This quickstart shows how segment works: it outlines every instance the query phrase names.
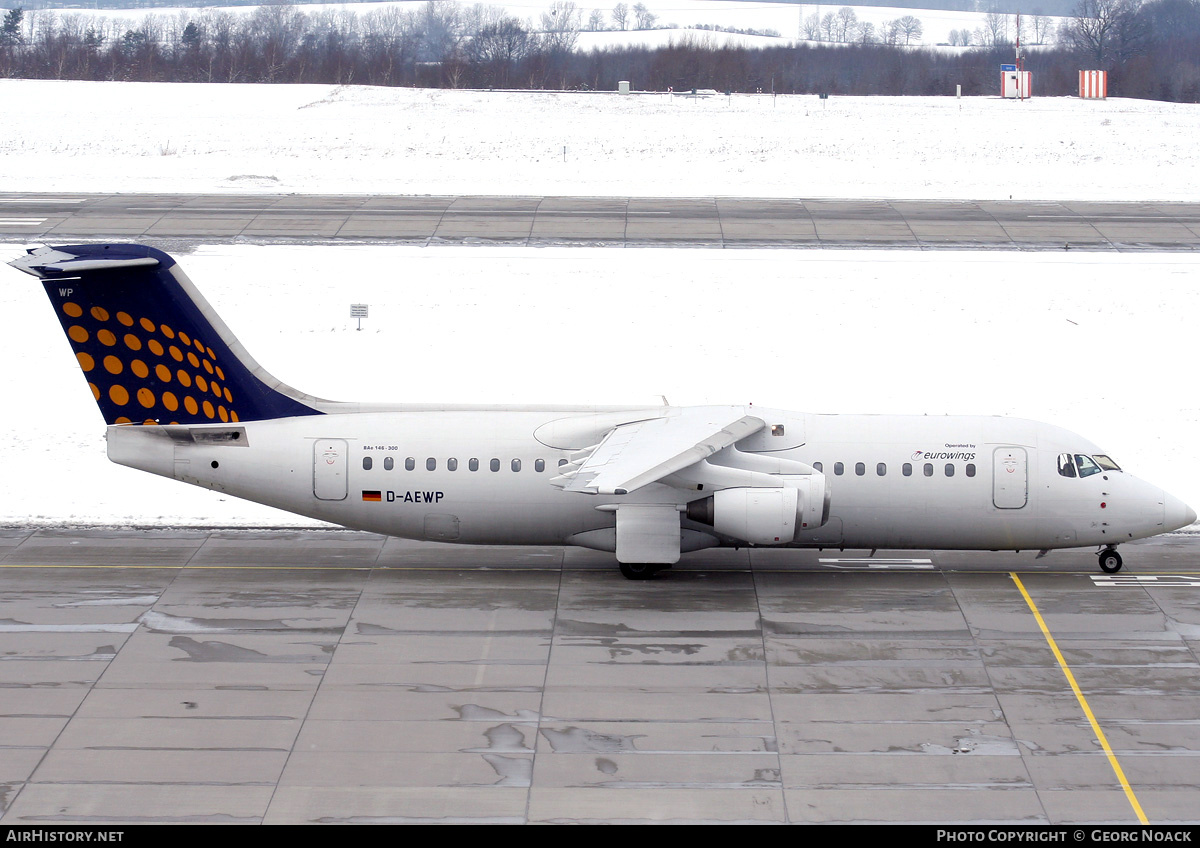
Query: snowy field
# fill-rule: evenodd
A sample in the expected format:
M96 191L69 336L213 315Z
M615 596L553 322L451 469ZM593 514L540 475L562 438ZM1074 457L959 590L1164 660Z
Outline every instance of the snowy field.
M1056 422L1103 446L1124 468L1200 505L1199 403L1194 396L1200 255L658 249L620 250L579 248L246 246L208 246L179 260L258 361L283 381L320 396L352 400L657 404L662 393L674 404L747 403L813 412L968 413L1012 415ZM299 518L110 464L105 459L102 420L41 288L32 278L0 267L0 312L10 318L0 348L6 367L0 432L7 468L0 494L0 523L179 525L307 525ZM360 333L348 313L350 302L370 303L371 315ZM20 245L0 245L0 257L19 256ZM586 333L563 333L566 318Z
M766 196L998 199L1193 200L1200 198L1200 105L1115 99L1037 98L1021 102L988 97L854 98L803 96L672 97L665 94L518 93L357 87L125 83L0 80L0 188L7 191L102 192L225 192L406 194Z
M265 367L304 391L340 399L479 402L652 403L663 393L675 404L745 402L816 412L997 413L1048 420L1097 441L1130 470L1199 506L1195 334L1200 314L1199 257L1193 255L863 252L278 246L206 246L181 260L188 271ZM722 97L697 100L655 95L522 94L316 86L167 85L0 80L0 189L7 191L654 195L1151 200L1200 200L1200 106L1126 100L898 98ZM0 496L0 522L255 525L301 525L301 519L111 465L104 459L103 424L39 286L27 276L0 265L0 308L10 320L0 342L6 368L0 434L8 466ZM564 320L586 321L597 344L574 344L560 331ZM370 302L373 316L359 334L348 317L350 302ZM16 258L23 245L0 245L2 259ZM289 298L279 298L278 279L288 280ZM399 269L381 280L377 268Z

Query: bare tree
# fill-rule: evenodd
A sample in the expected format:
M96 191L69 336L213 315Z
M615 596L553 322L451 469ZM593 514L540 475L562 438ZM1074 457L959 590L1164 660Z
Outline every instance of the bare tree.
M439 62L451 57L459 46L465 36L462 11L460 6L447 0L429 0L418 14L418 23L420 35L421 57L422 61Z
M982 30L984 43L990 46L1002 46L1010 43L1009 32L1009 16L993 8L986 13Z
M593 9L589 16L586 29L593 32L606 31L605 18L604 13L599 9Z
M821 29L824 40L831 41L835 41L836 25L835 18L833 12L828 12L821 18Z
M622 2L615 5L612 10L611 15L617 30L624 31L628 25L629 7Z
M246 22L247 32L255 36L259 42L258 54L265 67L259 72L264 74L266 82L275 82L279 77L285 65L294 54L306 29L307 21L303 12L288 4L258 6ZM128 32L125 40L129 43Z
M645 30L653 28L657 20L657 15L651 13L644 3L639 2L633 6L633 11L635 18L635 27L639 30Z
M1123 63L1144 50L1150 37L1148 20L1142 13L1141 0L1078 0L1073 16L1060 31L1060 38L1065 38L1067 44L1100 66Z
M919 19L911 15L907 15L897 19L897 23L900 35L903 39L905 45L909 45L914 39L919 40L923 35L923 25Z
M555 0L541 16L541 26L543 33L543 45L552 52L564 53L573 50L578 38L582 11L570 0Z
M506 17L503 21L486 26L475 39L474 51L482 61L512 63L524 58L528 53L532 44L529 34L519 20L514 17Z
M821 21L818 14L815 12L803 20L803 34L805 39L812 41L822 41Z
M898 20L890 20L883 23L880 37L883 44L890 46L894 46L898 45L901 38L900 26Z
M835 28L837 40L842 42L846 42L851 40L853 36L855 26L857 23L857 16L853 9L849 7L841 7L837 12L835 16Z
M1044 44L1052 31L1051 20L1052 19L1036 10L1031 20L1034 43L1039 44Z

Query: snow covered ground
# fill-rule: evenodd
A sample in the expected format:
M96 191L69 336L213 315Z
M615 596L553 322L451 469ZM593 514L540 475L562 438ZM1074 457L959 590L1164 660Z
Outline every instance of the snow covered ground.
M1003 199L1194 200L1200 197L1200 106L1117 99L1035 98L1021 102L988 97L858 98L799 96L672 97L665 94L516 93L357 87L60 82L0 79L0 189L11 191L358 193L543 195L706 195Z
M815 412L968 413L1012 415L1056 422L1101 445L1129 471L1155 482L1195 506L1200 503L1200 404L1194 396L1200 257L1191 255L938 252L444 247L207 246L179 260L258 361L283 381L323 397L365 400L493 402L638 403L744 403ZM41 288L33 279L4 266L0 271L0 313L10 317L0 341L5 403L0 408L0 439L6 462L5 485L0 488L0 523L179 525L304 525L305 520L107 463L102 421ZM359 333L348 311L350 302L370 303L371 315ZM0 244L0 257L16 257L20 246ZM563 333L565 319L586 333Z
M1194 398L1200 259L1197 255L862 252L275 246L205 246L181 261L265 367L303 390L336 398L426 401L592 402L752 403L819 412L998 413L1054 421L1102 445L1129 469L1200 505L1199 404ZM289 192L900 197L1145 200L1200 200L1200 106L1124 100L1035 99L1021 103L989 98L672 98L661 95L526 94L298 86L163 85L2 80L0 84L0 190L80 192ZM301 520L106 463L101 420L38 284L0 265L1 357L0 443L8 466L0 498L0 523L296 524ZM351 330L350 302L373 305L364 333ZM576 343L561 331L565 319L588 323L590 344ZM0 258L15 258L22 245L0 245Z

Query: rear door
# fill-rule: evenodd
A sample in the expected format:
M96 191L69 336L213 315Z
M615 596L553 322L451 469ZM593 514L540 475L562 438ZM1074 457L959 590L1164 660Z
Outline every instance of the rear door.
M340 439L319 439L314 442L313 467L313 491L316 498L324 500L343 500L347 497L348 489L347 483L348 447L346 440Z

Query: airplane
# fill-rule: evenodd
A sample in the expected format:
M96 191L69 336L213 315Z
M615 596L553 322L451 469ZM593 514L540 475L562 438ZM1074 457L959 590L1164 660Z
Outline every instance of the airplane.
M1123 566L1117 545L1188 526L1197 514L1179 499L1123 470L1100 447L1065 429L1035 421L995 416L912 416L811 414L749 406L502 406L334 402L308 395L280 382L254 360L169 254L134 243L39 247L9 264L41 280L106 424L108 457L120 464L349 528L414 539L466 544L579 546L613 553L626 579L650 579L689 552L713 547L1036 551L1097 546L1100 569L1113 574Z

